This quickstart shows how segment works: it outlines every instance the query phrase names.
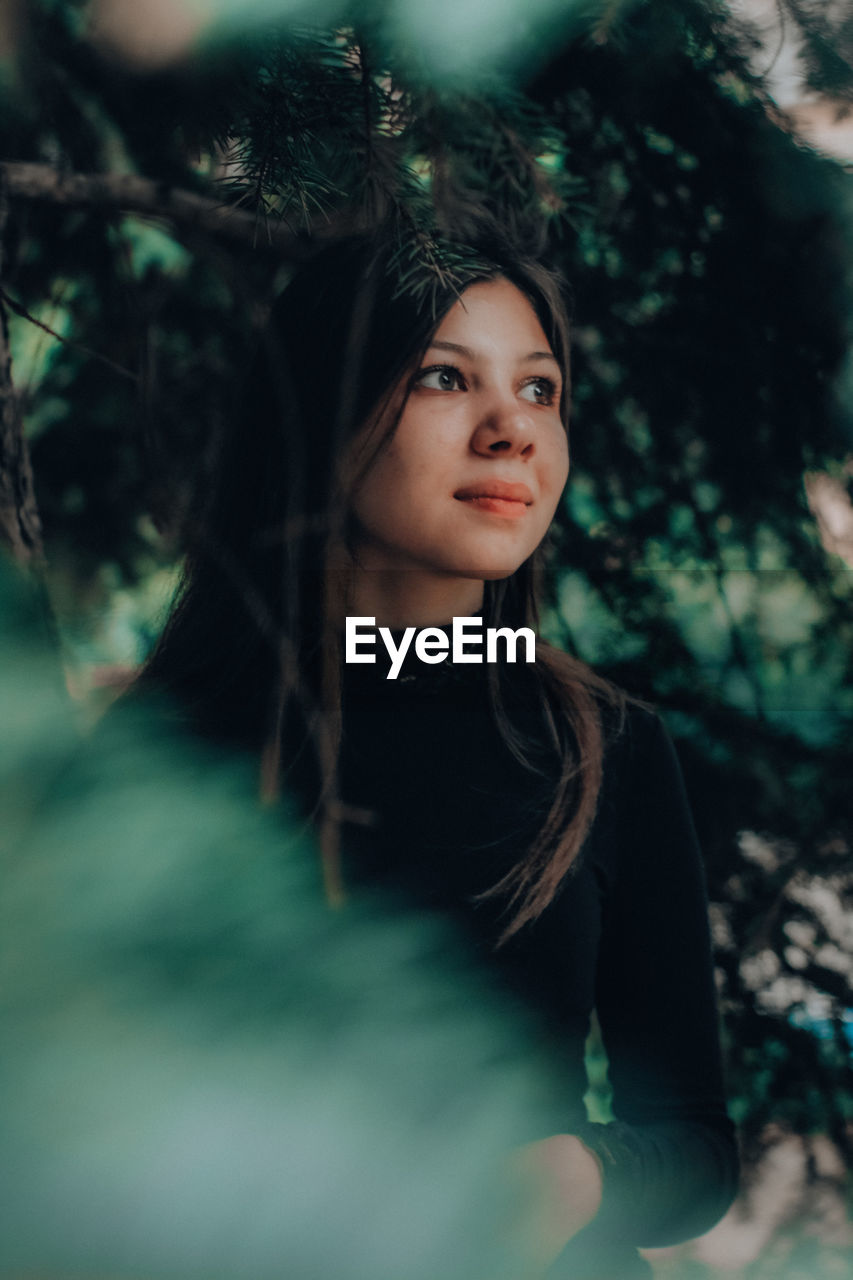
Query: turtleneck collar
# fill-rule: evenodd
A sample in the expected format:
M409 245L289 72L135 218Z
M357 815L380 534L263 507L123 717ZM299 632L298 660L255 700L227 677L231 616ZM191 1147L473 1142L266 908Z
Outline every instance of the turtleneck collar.
M393 662L387 646L380 637L378 624L375 631L376 641L372 651L376 658L375 663L342 663L344 687L350 691L387 689L391 695L395 690L406 689L420 693L452 687L485 685L487 678L487 667L485 663L453 663L450 651L440 662L426 663L416 655L413 635L396 678L387 678ZM415 633L426 630L442 632L452 644L452 621L415 628ZM389 628L393 647L397 650L403 641L406 628ZM466 616L484 620L484 612L480 610Z

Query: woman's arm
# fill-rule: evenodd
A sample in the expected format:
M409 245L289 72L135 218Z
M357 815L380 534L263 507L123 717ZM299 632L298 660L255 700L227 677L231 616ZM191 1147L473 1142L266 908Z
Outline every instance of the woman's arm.
M606 1277L619 1275L636 1247L670 1244L703 1233L725 1212L737 1189L738 1161L733 1129L725 1108L703 870L680 770L672 745L656 716L632 707L625 732L608 752L599 815L583 858L601 896L601 934L592 921L589 898L581 905L578 882L567 882L563 913L558 902L550 926L550 954L566 960L557 970L570 986L589 946L597 951L595 1002L608 1054L615 1121L609 1124L582 1123L569 1132L527 1145L519 1154L517 1170L523 1174L529 1238L535 1241L535 1260L543 1269L562 1252L560 1275Z
M629 714L627 752L613 804L613 860L603 909L595 1001L608 1057L615 1123L583 1126L578 1136L602 1159L604 1193L591 1233L620 1237L642 1247L667 1245L705 1232L723 1215L737 1191L738 1161L733 1125L726 1114L703 868L679 765L672 745L658 718L636 709Z
M524 1145L515 1155L512 1170L521 1205L520 1232L525 1243L524 1254L534 1268L545 1269L554 1261L572 1238L596 1217L602 1202L602 1162L576 1135L560 1134Z

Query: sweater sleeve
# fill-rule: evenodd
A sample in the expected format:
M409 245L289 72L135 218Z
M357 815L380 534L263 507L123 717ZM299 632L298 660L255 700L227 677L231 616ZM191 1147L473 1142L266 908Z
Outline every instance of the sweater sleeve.
M709 1230L728 1208L737 1190L738 1158L733 1126L726 1113L703 867L679 765L673 747L657 716L634 711L629 715L627 754L613 798L615 845L604 903L596 982L596 1006L608 1059L615 1121L607 1125L584 1124L578 1136L600 1157L605 1188L599 1215L583 1235L612 1241L615 1236L642 1248L673 1244Z

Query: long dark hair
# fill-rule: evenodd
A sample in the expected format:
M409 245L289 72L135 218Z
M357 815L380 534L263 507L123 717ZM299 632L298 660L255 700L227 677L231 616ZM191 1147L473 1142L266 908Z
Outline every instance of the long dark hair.
M272 797L281 782L305 800L317 825L329 896L340 897L339 832L344 815L337 791L337 764L341 733L341 644L328 607L330 553L348 539L347 488L340 463L357 431L381 420L402 378L416 366L442 318L469 284L503 276L530 300L565 375L561 415L568 430L569 321L557 277L494 239L471 248L428 237L384 234L328 244L294 276L277 301L250 371L241 419L222 448L211 498L196 520L179 596L158 645L140 677L140 686L166 691L201 732L260 752L262 792ZM489 892L505 896L510 917L504 939L538 916L551 900L581 847L594 814L603 767L602 704L620 705L620 694L583 664L540 641L535 666L542 716L561 761L560 784L540 833L522 861ZM485 583L485 625L538 626L541 550L507 579ZM497 729L519 760L529 764L533 749L507 713L500 664L489 667L490 697ZM361 461L362 473L395 429L400 414Z

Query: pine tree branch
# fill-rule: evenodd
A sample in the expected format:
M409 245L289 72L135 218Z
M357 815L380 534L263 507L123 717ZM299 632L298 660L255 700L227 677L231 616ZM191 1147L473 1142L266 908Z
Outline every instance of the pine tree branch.
M4 178L8 199L41 201L64 206L117 209L142 213L246 243L267 245L295 260L306 257L308 243L281 222L265 219L254 213L236 209L213 198L173 187L163 183L129 174L85 174L65 173L47 164L16 162L0 162L0 177Z

